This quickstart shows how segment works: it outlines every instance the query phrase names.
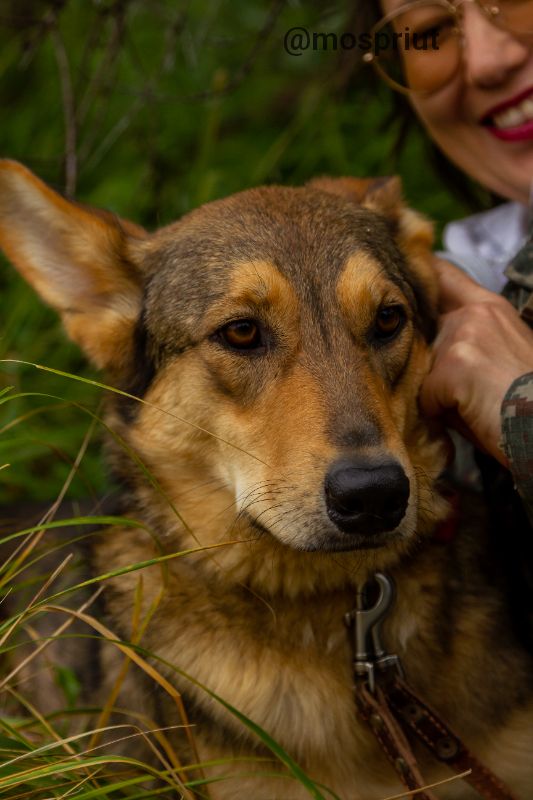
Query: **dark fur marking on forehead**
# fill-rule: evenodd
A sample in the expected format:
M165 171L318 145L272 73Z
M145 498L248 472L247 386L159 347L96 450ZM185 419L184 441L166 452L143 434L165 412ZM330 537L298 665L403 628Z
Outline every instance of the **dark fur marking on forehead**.
M151 276L147 290L147 327L154 340L165 349L179 348L192 337L210 305L225 295L233 268L240 263L266 261L272 263L291 283L296 293L304 302L320 335L327 340L330 311L336 308L335 284L348 259L359 252L368 253L381 265L388 278L397 284L412 306L416 322L427 339L433 335L434 327L422 289L395 239L397 232L395 223L385 215L358 205L351 200L316 189L303 188L267 187L248 191L209 204L188 214L179 222L156 234L153 251L147 256L146 271Z

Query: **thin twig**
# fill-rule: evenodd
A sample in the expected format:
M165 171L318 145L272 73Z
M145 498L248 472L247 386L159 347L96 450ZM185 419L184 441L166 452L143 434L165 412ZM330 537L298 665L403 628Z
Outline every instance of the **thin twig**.
M113 26L103 54L99 64L96 68L78 108L78 122L82 124L88 113L105 81L106 86L112 86L112 70L121 51L125 30L125 15L127 8L125 4L121 2L116 10L112 20ZM100 96L100 105L103 111L105 107Z
M39 644L37 648L31 652L28 656L18 663L8 675L0 681L0 690L10 682L18 673L22 669L35 658L58 637L62 635L74 621L75 617L69 617L52 634ZM104 589L101 585L77 610L77 613L82 613L94 603L94 602ZM33 607L29 606L28 610Z
M384 800L402 800L403 798L414 797L421 792L430 789L437 788L445 784L466 778L471 774L472 770L470 769L465 771L431 784L428 784L421 788L412 790L408 790L404 793L398 794L384 798Z
M50 34L54 45L54 49L60 81L65 128L65 152L64 156L65 176L65 193L68 198L74 196L76 189L78 167L77 162L77 137L76 108L69 61L68 56L63 39L58 27L54 26L51 30Z

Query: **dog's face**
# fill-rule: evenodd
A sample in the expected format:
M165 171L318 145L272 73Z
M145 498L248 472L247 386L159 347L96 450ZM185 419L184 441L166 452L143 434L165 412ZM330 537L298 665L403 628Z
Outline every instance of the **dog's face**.
M416 397L428 364L428 343L435 327L436 291L431 265L431 229L427 222L403 206L397 181L318 180L300 189L273 187L247 191L197 209L176 223L150 236L134 225L62 200L21 166L5 161L0 173L0 241L7 254L48 302L60 310L70 334L124 391L143 397L144 405L116 398L112 417L122 434L140 455L171 500L187 508L186 494L194 484L213 482L212 518L220 524L226 506L259 537L267 535L297 551L334 551L403 547L421 527L433 482L442 465L441 450L432 443L418 415ZM197 493L185 516L200 533L206 504Z

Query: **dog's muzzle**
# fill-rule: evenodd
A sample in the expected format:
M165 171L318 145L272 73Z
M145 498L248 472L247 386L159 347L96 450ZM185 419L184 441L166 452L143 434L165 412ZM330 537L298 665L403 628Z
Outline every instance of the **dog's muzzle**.
M325 478L325 491L327 511L330 518L340 530L348 534L356 534L369 536L393 530L397 527L405 514L408 504L410 490L409 481L401 465L393 460L381 460L366 458L342 458L332 464Z

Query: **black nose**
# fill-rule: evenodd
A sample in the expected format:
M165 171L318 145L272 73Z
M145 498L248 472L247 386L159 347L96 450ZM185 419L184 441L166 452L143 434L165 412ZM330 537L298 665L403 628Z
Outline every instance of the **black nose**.
M330 518L343 532L367 535L393 530L399 523L405 514L409 497L409 480L400 464L392 460L351 459L343 458L333 464L327 474L325 482L325 490L327 509Z

